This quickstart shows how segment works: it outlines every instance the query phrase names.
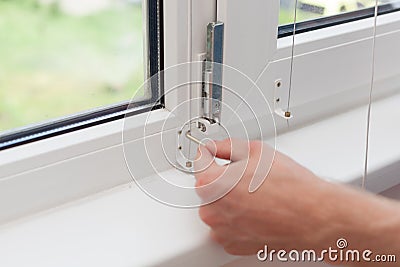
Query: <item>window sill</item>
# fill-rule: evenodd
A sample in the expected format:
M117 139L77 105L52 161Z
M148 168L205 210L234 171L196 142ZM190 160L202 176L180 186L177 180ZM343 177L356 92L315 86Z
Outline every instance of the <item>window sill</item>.
M223 250L209 240L207 227L199 221L196 209L179 209L166 206L150 198L133 184L123 186L87 199L30 218L10 225L5 225L0 231L0 249L3 255L0 259L0 266L27 266L32 265L44 267L56 266L61 267L80 266L85 267L90 266L103 267L116 266L213 266L226 263L233 258L223 253ZM167 171L162 175L174 177L185 174L175 171Z
M275 142L278 150L288 155L326 180L360 186L365 168L365 159L367 123L367 106L362 106L355 109L321 121L303 128L279 136ZM396 149L400 144L400 127L394 124L400 120L400 111L397 106L400 101L400 93L378 101L373 102L372 106L368 171L366 187L371 192L380 193L400 183L400 150Z

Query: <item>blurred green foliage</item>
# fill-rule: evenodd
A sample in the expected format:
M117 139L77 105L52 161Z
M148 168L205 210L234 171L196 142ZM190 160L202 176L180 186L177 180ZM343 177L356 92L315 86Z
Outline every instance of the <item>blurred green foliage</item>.
M60 11L56 4L40 5L36 0L0 0L0 131L23 126L131 99L143 82L143 43L141 7L136 5L117 6L86 16L78 17L65 14Z
M294 20L294 9L281 9L280 11L279 20L279 24L282 25L289 24L293 24ZM308 13L298 10L297 13L297 20L298 22L307 20L320 17L320 15L316 14Z

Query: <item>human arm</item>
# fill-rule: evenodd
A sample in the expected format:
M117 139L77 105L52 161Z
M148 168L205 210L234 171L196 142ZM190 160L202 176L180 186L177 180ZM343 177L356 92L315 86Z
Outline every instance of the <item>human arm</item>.
M211 162L216 157L232 160L231 164L224 166L212 164L197 174L197 186L201 187L212 183L216 186L215 180L224 176L237 174L241 176L239 182L229 193L219 200L200 208L200 218L210 226L212 238L223 246L227 252L236 255L254 255L267 244L270 249L287 251L295 249L299 251L313 249L319 252L330 247L336 248L336 241L341 238L347 239L349 249L370 250L375 254L396 255L400 258L400 206L397 202L373 195L347 186L326 182L287 156L272 150L269 146L257 141L251 142L236 140L216 141L200 148L198 166L205 162ZM266 179L259 189L253 193L249 193L249 185L254 176L266 175ZM265 168L262 164L273 154L272 168ZM362 261L361 266L376 266L376 263ZM207 190L198 193L203 199L207 199ZM381 263L382 266L397 266L396 263ZM343 262L340 264L357 265L353 262Z

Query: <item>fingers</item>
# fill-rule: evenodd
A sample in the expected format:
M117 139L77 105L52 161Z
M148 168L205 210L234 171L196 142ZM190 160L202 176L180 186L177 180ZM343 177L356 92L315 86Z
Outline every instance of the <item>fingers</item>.
M254 173L261 174L268 173L269 168L267 166L257 167L262 161L262 146L261 142L250 142L245 140L233 139L227 139L222 141L209 142L204 146L200 146L198 156L195 162L196 180L196 189L199 196L207 203L222 197L235 187L242 178L249 166ZM253 192L260 187L267 175L261 175L256 177L249 176L250 179L245 180L250 183L249 192ZM215 161L215 157L232 160L230 164L222 166L218 165ZM256 157L252 156L250 159L250 154L254 154L259 155ZM267 171L261 171L266 167Z
M229 188L241 179L241 177L246 168L246 163L250 153L250 144L248 141L236 139L228 139L221 141L211 141L206 144L206 146L199 146L198 154L194 165L195 169L197 182L196 183L196 187L201 187L212 183L218 180L219 187ZM223 166L218 165L215 161L215 157L232 160L231 164ZM234 164L236 160L237 163L242 162L238 165Z
M207 148L203 146L199 146L198 152L194 166L195 174L197 182L196 185L198 187L206 185L211 183L216 180L224 173L225 169L223 166L219 166L215 161L215 157Z
M219 158L233 161L239 161L244 159L248 159L250 150L250 144L247 140L231 139L224 139L226 140L209 142L205 145L210 152L212 154Z
M199 146L198 151L195 162L194 163L194 168L195 172L201 172L207 170L205 169L216 167L217 163L216 165L215 160L214 162L215 157L207 148L203 146Z
M243 168L237 165L237 167L233 164L225 166L221 166L215 163L214 159L214 155L205 147L201 147L199 150L198 158L195 162L196 189L196 191L204 205L215 201L219 199L225 195L230 191L240 178Z

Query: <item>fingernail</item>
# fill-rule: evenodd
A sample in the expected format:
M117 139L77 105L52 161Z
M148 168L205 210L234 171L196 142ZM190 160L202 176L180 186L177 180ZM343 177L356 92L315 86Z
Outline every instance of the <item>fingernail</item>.
M216 142L218 141L211 141L207 143L207 147L209 151L213 154L216 154L218 149L217 148L217 144Z

